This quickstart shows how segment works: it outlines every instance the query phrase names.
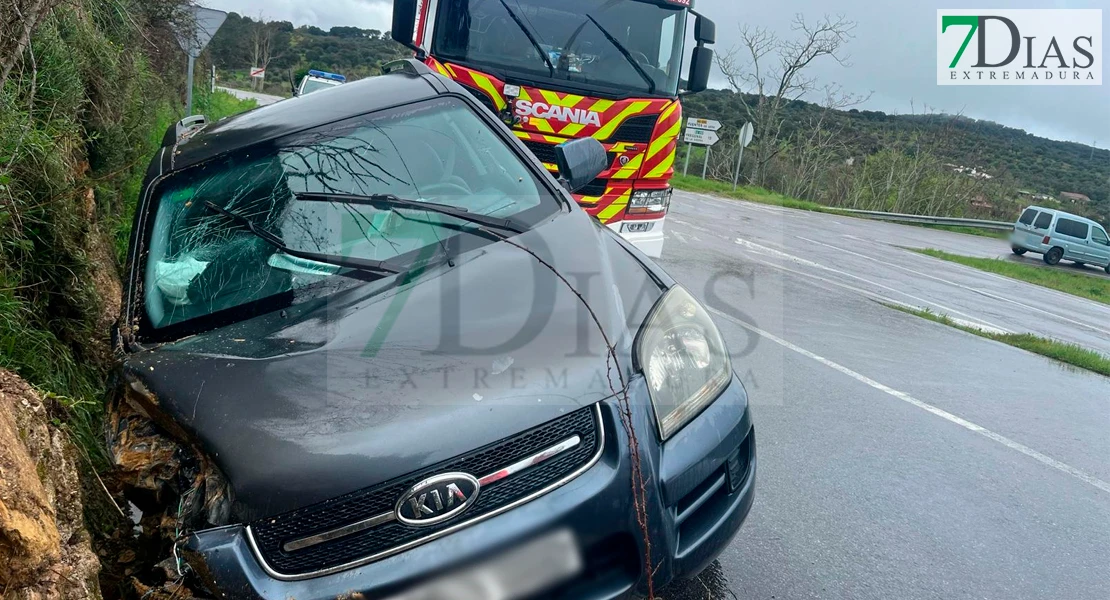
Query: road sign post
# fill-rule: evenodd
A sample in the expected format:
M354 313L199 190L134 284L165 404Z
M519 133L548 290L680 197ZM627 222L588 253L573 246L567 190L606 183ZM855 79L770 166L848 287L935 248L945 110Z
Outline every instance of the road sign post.
M734 180L733 192L737 189L739 179L743 154L745 149L750 143L754 134L754 129L751 123L747 122L741 129L739 136L739 147L738 158Z
M684 176L688 174L689 163L690 161L690 157L692 150L692 144L687 143L686 147L687 147L684 165L683 174Z
M183 16L183 21L175 24L174 32L179 44L188 56L186 90L187 117L192 115L193 101L193 81L195 61L227 17L226 12L195 6L190 6Z
M684 174L688 172L690 150L692 145L698 145L705 146L706 152L703 164L702 179L706 177L711 146L720 140L716 132L721 128L721 123L715 120L692 118L688 118L683 140L688 144L686 163L684 167Z

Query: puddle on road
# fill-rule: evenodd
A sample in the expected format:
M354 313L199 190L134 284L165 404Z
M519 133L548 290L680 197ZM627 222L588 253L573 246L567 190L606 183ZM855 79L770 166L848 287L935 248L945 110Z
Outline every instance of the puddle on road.
M668 600L738 600L736 595L728 586L727 580L718 561L714 561L711 565L702 572L697 578L676 582L655 594L659 597Z

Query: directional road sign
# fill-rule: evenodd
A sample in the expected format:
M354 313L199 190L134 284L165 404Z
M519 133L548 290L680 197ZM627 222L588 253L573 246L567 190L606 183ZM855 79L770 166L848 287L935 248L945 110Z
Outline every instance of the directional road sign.
M706 119L692 118L693 117L687 119L687 128L694 129L699 129L711 131L716 131L720 129L722 125L719 121Z
M705 129L695 129L689 128L685 130L684 138L684 142L698 145L711 146L719 141L719 136L713 131Z

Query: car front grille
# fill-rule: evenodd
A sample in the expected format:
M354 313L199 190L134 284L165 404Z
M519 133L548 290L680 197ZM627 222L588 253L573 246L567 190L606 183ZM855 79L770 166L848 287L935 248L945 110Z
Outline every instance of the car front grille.
M491 516L557 487L593 463L600 454L602 441L599 407L594 406L578 410L516 435L403 477L311 506L251 523L248 529L252 545L270 574L281 579L302 579L353 567L386 557L450 532L462 525ZM393 511L398 500L410 487L433 475L452 472L468 473L479 478L498 471L575 437L580 440L576 446L532 467L481 487L476 501L461 515L431 526L414 527L393 519L347 535L287 552L286 544L346 527Z

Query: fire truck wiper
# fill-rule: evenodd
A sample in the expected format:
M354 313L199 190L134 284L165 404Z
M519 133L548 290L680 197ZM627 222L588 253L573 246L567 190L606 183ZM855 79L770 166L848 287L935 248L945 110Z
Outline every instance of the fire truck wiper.
M518 26L528 39L535 50L539 53L545 64L549 69L549 76L554 77L555 68L551 62L549 56L538 42L531 31L511 8L505 0L499 0L512 19Z
M632 56L628 49L625 47L592 16L588 12L585 16L597 27L606 38L623 56L631 66L635 69L638 74L649 86L649 93L654 93L656 86L654 80Z

